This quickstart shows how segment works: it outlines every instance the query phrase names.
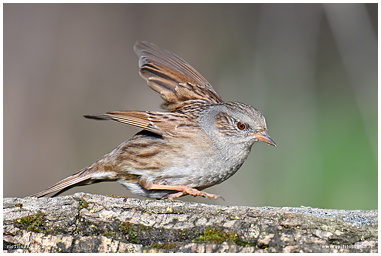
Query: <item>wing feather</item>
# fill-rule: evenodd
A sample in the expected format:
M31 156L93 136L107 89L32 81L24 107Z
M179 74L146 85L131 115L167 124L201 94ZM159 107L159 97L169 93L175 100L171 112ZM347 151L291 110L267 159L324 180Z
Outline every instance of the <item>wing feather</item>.
M197 102L198 107L201 105L215 104L223 102L221 98L206 79L186 62L177 56L150 43L146 42L137 42L134 47L135 51L139 57L139 62L140 74L147 82L152 89L159 93L165 102L162 107L173 112L183 112L195 110L189 106Z
M113 111L105 114L85 115L84 117L92 119L101 120L112 120L131 125L153 132L160 135L169 135L174 133L180 127L197 127L195 121L189 119L189 117L184 114L179 113L163 112L141 111Z

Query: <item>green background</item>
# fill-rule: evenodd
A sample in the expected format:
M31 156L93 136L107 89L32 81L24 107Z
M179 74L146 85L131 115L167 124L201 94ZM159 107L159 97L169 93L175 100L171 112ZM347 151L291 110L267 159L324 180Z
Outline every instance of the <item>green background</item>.
M377 4L83 4L4 4L4 170L3 197L22 197L39 191L91 164L137 132L137 128L110 122L98 122L84 119L81 115L101 113L114 110L159 110L161 99L138 75L137 57L133 51L135 40L147 40L175 53L188 62L211 83L224 100L245 102L260 110L266 118L270 135L279 146L275 148L262 143L255 143L248 159L238 173L223 183L206 190L223 196L225 200L212 201L202 198L185 197L183 200L232 205L265 206L305 206L342 209L377 209L378 174L377 169L377 21L378 15ZM65 195L80 191L136 197L119 184L109 182L68 190Z

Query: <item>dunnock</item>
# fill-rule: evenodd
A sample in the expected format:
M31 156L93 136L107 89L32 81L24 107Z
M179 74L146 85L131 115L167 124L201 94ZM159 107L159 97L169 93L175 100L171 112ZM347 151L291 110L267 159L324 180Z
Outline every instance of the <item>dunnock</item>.
M241 166L248 156L252 146L257 141L263 141L271 145L276 146L275 142L269 137L264 117L259 111L248 105L236 102L224 102L207 80L203 77L187 63L179 57L148 42L137 42L134 48L139 58L140 75L144 78L152 89L160 94L164 102L162 106L168 112L136 111L118 111L95 115L88 115L84 117L100 120L113 120L138 127L144 129L121 144L115 149L91 165L70 176L47 189L32 196L40 197L53 192L61 192L73 186L89 184L96 182L110 180L118 181L136 194L153 198L166 198L173 199L187 194L217 199L219 196L201 191L206 188L221 183L233 175Z

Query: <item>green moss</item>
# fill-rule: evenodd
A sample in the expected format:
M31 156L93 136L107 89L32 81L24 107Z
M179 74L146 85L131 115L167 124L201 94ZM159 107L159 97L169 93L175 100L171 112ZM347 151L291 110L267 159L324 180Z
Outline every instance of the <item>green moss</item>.
M42 226L43 224L42 219L38 218L37 218L33 224L35 226Z
M36 232L37 233L41 233L42 231L37 228L38 227L32 226L30 226L26 229L29 231Z
M220 228L216 227L217 228L208 228L210 227L206 228L203 234L197 238L192 241L192 242L199 243L211 243L220 244L224 242L232 243L235 241L236 235L234 231L221 232Z
M133 224L128 222L124 222L120 224L119 227L119 231L120 231L125 234L129 234L128 233L131 229L133 225Z
M34 218L31 216L24 216L23 218L22 216L20 220L18 220L18 223L29 225L33 222Z
M235 243L236 245L244 247L255 246L255 245L245 241L240 240L233 230L231 230L224 232L221 231L220 228L216 227L217 228L206 228L203 234L197 238L193 240L192 241L192 242L199 243L211 243L220 244L224 242L228 242L230 244Z
M128 222L124 222L119 225L119 231L120 231L125 234L128 234L129 238L128 238L130 242L135 243L136 241L137 234L136 233L133 229L133 224Z
M119 231L123 233L128 235L128 240L133 243L140 243L140 240L145 238L148 234L147 233L153 229L152 227L143 225L141 224L133 224L129 222L124 222L119 225Z
M106 236L115 236L116 232L112 232L104 231L103 235Z
M45 214L43 212L39 211L34 215L30 215L22 217L21 218L18 222L19 223L29 225L38 226L42 226L43 224L42 219Z
M88 206L88 202L86 201L82 198L77 198L77 200L79 203L79 211L83 209L83 208L87 208Z
M139 232L148 231L152 230L152 227L151 226L147 226L140 224L137 225L138 229Z
M25 228L29 231L40 233L43 232L37 228L43 225L43 216L46 215L42 212L40 211L36 213L37 214L22 217L18 222L19 223L24 225L28 227Z
M236 245L244 247L252 247L256 245L254 244L252 244L248 242L240 240L240 239L236 236L234 240L234 241L236 244Z
M49 228L45 229L45 232L44 233L48 235L49 234L55 234L56 232L52 230L54 229Z

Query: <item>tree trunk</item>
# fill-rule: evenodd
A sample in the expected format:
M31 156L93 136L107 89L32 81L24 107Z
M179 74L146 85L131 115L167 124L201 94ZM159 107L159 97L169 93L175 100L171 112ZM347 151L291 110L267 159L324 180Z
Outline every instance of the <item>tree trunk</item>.
M378 210L326 210L306 207L296 208L225 206L191 203L175 200L142 200L112 196L95 195L83 193L77 193L73 195L53 198L3 198L3 248L5 252L378 252Z

